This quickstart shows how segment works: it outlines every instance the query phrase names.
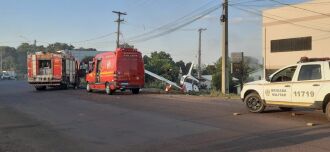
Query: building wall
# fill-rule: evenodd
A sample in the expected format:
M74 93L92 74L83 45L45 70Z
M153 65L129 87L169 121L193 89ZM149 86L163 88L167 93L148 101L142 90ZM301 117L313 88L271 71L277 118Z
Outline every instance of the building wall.
M315 0L295 5L293 6L317 12L323 13L324 15L288 6L271 9L263 11L263 54L265 66L264 66L266 71L274 71L274 69L278 69L291 64L297 63L301 57L330 57L330 4L321 2L330 2L327 0ZM312 50L296 51L279 52L271 53L271 40L285 39L303 37L307 37L312 36ZM265 73L268 75L271 73Z

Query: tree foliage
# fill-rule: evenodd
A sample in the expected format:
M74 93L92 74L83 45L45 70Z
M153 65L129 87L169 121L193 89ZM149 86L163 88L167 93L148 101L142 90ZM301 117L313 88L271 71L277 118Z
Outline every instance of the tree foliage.
M124 44L120 44L119 47L122 48L134 48L134 45L131 45L127 43L122 43Z
M174 82L178 82L179 68L173 60L170 54L162 51L160 52L152 52L150 56L151 57L145 56L143 57L145 64L145 69L162 76ZM148 79L147 81L153 81L149 79Z
M16 60L17 54L15 48L5 46L1 46L3 47L0 47L0 51L2 54L2 58L3 62L2 67L3 65L3 70L13 70L15 66L15 63L18 61Z
M85 48L81 47L73 50L84 51L98 51L94 48Z
M61 43L57 42L53 44L49 44L46 49L48 53L49 52L54 52L62 50L71 50L75 48L74 46L66 44L67 43Z
M47 51L51 52L55 52L61 50L71 50L75 48L74 46L66 44L67 43L58 43L50 44L46 47L42 46L44 45L37 46L27 43L23 43L16 48L4 46L0 46L0 52L2 52L3 57L3 70L14 70L18 73L26 74L27 70L27 54L42 51L47 52ZM93 48L84 49L86 48L79 48L79 50L93 51L97 50Z
M181 60L177 62L176 63L176 67L177 65L180 69L181 67L182 73L183 75L188 74L190 67L192 63L191 62L185 63L185 62Z

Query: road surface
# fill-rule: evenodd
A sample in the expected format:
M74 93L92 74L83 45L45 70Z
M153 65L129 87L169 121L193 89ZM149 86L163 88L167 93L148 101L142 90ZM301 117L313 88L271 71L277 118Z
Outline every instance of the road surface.
M43 152L47 151L62 152L108 152L116 151L120 152L159 151L164 152L187 151L217 152L222 151L234 152L251 151L284 151L289 152L293 151L302 152L306 151L321 152L330 151L330 126L320 111L295 110L296 115L292 117L292 112L284 112L274 108L269 108L264 114L252 114L247 112L243 103L238 100L226 100L217 98L177 95L144 94L134 95L127 93L117 93L111 96L100 93L88 93L83 90L51 90L38 92L24 81L0 81L0 152ZM318 125L312 127L306 126L309 121ZM235 117L232 113L241 113Z

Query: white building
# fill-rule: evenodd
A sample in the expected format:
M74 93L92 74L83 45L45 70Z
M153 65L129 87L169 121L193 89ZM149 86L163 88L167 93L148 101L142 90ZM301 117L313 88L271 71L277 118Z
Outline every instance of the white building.
M290 64L293 64L299 61L301 57L330 57L330 51L329 47L330 43L330 5L323 3L325 2L329 2L329 0L314 0L294 5L275 8L263 11L263 50L264 64L266 75L268 75L275 70Z

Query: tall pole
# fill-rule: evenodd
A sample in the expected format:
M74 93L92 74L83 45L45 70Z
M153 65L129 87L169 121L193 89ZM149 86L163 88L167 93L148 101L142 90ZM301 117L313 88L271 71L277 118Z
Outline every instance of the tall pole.
M111 11L114 13L118 15L118 19L114 22L117 22L117 42L116 47L119 48L119 43L120 29L120 23L124 21L124 19L121 19L121 15L127 15L127 14L122 12L116 11Z
M222 36L222 72L221 79L222 77L221 86L221 90L223 94L228 94L229 92L229 83L228 58L228 0L223 0L223 7L221 21L223 24L222 29L223 27Z
M37 41L35 39L34 42L34 52L38 51L36 49L36 45Z
M3 51L0 51L1 58L0 56L1 61L0 65L1 69L0 72L4 71L3 70Z
M198 72L197 70L198 74L198 79L201 79L201 37L202 31L205 31L207 29L205 28L200 28L199 30L198 28L199 36L199 43L198 58Z

